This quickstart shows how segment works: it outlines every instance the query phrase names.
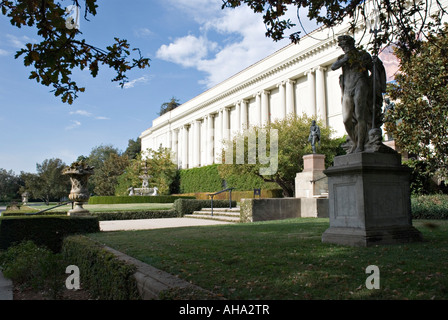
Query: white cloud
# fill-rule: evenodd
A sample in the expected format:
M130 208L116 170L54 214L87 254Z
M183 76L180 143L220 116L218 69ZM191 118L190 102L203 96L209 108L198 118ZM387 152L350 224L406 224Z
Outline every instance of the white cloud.
M95 116L91 113L85 110L77 110L75 111L70 111L69 114L72 115L78 115L93 118L100 120L109 120L109 118L102 116Z
M0 50L0 56L4 56L9 54L8 51L1 49Z
M26 43L35 42L33 39L29 38L30 37L24 36L19 37L9 34L6 35L6 36L9 40L10 45L15 48L24 48Z
M123 88L126 89L132 88L134 87L136 83L146 83L150 80L149 79L146 75L141 77L140 77L136 79L130 81L124 84Z
M190 35L175 39L172 43L160 47L156 55L160 59L172 62L187 67L191 67L204 72L207 76L200 82L209 88L219 83L288 44L288 39L276 43L271 39L265 37L266 29L260 14L256 14L246 6L230 9L221 10L220 6L214 7L209 5L217 1L205 0L197 0L189 1L185 0L177 1L170 0L172 5L184 10L186 14L190 14L195 21L199 23L200 36ZM214 39L210 40L211 34L219 34L218 38L222 38L219 45Z
M71 121L72 124L66 127L65 129L68 130L72 130L76 128L81 126L81 122L74 120Z
M150 29L146 28L139 28L135 30L134 31L134 35L140 38L148 37L153 35L153 33Z
M161 59L179 64L185 67L197 67L202 60L208 56L208 53L216 49L217 45L215 42L208 41L205 37L196 37L192 35L189 35L181 38L178 38L172 43L168 45L162 45L157 52L156 56Z

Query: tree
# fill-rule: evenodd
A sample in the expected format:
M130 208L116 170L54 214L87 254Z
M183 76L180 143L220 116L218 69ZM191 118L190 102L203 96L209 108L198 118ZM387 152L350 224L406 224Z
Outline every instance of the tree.
M95 194L102 196L111 196L115 195L115 188L118 183L118 177L122 175L128 165L128 156L121 156L115 153L111 153L109 157L103 164L100 169L96 171L92 177L92 181L94 185L94 190Z
M127 155L130 160L133 159L135 159L137 156L141 151L141 140L139 136L136 140L130 139L128 141L128 146L124 153L124 155Z
M169 194L171 185L176 177L177 171L177 167L173 160L173 157L170 149L161 147L157 150L147 149L142 153L142 158L145 163L145 165L148 169L148 174L152 176L150 181L154 187L158 188L160 194Z
M60 198L68 196L71 186L69 178L62 174L62 170L67 166L60 158L45 159L41 164L36 164L36 174L28 173L22 173L21 176L25 183L25 187L21 189L21 192L26 191L30 192L33 198L38 198L45 202L48 206L50 200L56 199L59 200Z
M34 68L29 77L46 86L52 86L55 96L61 96L61 100L70 104L77 98L79 92L84 92L85 88L79 86L72 78L72 70L76 68L83 70L88 68L93 78L97 76L99 69L99 64L105 65L115 70L117 76L111 80L117 82L123 87L127 80L126 72L136 67L142 69L149 66L149 59L142 57L139 49L131 49L139 55L130 62L131 50L127 40L115 38L115 43L103 49L98 48L91 44L86 43L85 39L79 39L81 33L72 18L67 16L65 8L60 1L50 0L18 0L14 1L2 0L0 4L2 14L10 18L11 24L19 28L23 26L36 27L37 35L41 37L41 43L28 43L16 53L15 58L22 56L25 66L33 66ZM95 16L97 12L97 0L85 0L84 19L88 21L88 16ZM73 0L74 9L78 14L81 7L79 0Z
M160 116L176 108L180 105L179 100L174 97L173 96L169 102L162 103L159 115Z
M290 4L298 10L302 7L308 9L308 18L325 27L331 28L341 23L344 19L348 19L350 26L349 32L354 30L360 20L368 23L372 20L371 12L374 7L379 11L379 23L382 31L375 40L372 36L371 44L378 48L386 44L394 43L405 53L407 58L411 56L413 51L420 46L428 27L438 29L441 25L441 18L447 13L440 0L405 1L391 0L374 0L370 1L360 0L223 0L222 8L235 8L245 4L251 8L255 13L263 13L263 20L266 27L266 35L276 41L284 38L287 30L297 26L284 16L291 8ZM301 31L291 32L289 38L295 43L299 43ZM430 17L429 10L434 8L438 10L435 17Z
M428 36L428 41L424 42L410 59L404 59L402 50L396 50L397 56L401 59L400 72L396 77L396 83L389 86L389 92L392 99L396 100L394 109L386 112L386 130L392 133L398 146L408 153L416 155L418 159L427 162L426 168L430 174L436 174L440 177L448 178L448 62L448 25L444 30Z
M8 171L2 168L0 168L0 201L10 201L18 197L19 190L20 186L20 178L17 176L15 174L12 170Z
M266 126L262 127L255 127L234 137L231 144L224 150L223 159L225 159L225 153L229 151L229 148L233 148L233 159L232 164L225 160L218 168L221 178L225 178L234 174L243 174L248 173L256 175L260 177L266 182L274 182L282 188L284 197L293 197L295 190L295 178L297 173L303 171L303 155L312 153L312 147L308 140L312 119L305 115L300 116L290 116L281 120L277 120ZM330 138L332 131L329 127L324 127L321 122L317 121L321 131L321 145L317 151L322 154L326 154L326 165L329 166L332 162L335 155L344 153L340 146L343 139L334 139ZM260 134L265 131L266 143L266 152L261 152L273 160L272 152L278 151L278 163L277 170L271 174L263 174L262 168L267 168L266 162L260 157ZM244 141L244 161L237 161L237 141ZM272 150L270 138L273 129L278 131L278 150ZM250 146L249 137L251 133L257 133L256 145ZM255 161L250 161L250 155L251 151L256 157Z

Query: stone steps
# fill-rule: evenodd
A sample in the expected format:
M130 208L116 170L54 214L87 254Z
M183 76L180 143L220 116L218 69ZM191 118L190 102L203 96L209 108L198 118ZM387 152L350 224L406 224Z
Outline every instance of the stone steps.
M240 207L234 208L213 208L213 216L212 213L211 208L204 208L199 211L195 211L191 214L184 216L190 218L209 219L222 221L235 222L240 222Z

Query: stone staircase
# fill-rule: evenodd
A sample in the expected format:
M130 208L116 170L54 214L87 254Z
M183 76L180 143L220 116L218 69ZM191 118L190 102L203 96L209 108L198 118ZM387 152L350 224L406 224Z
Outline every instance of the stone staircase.
M213 216L212 213L211 208L203 208L199 211L195 211L191 214L184 215L189 218L209 219L222 221L233 222L240 222L240 210L239 206L234 208L213 208Z

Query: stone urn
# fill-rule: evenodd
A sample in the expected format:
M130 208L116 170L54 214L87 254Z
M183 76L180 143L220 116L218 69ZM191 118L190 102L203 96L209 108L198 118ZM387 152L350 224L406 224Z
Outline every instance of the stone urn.
M68 216L79 216L88 215L91 213L82 207L84 203L88 202L90 196L88 188L88 178L93 174L94 168L88 165L82 161L72 163L69 167L67 167L63 170L63 174L69 176L71 181L72 187L69 195L69 199L74 202L74 208L68 211Z

